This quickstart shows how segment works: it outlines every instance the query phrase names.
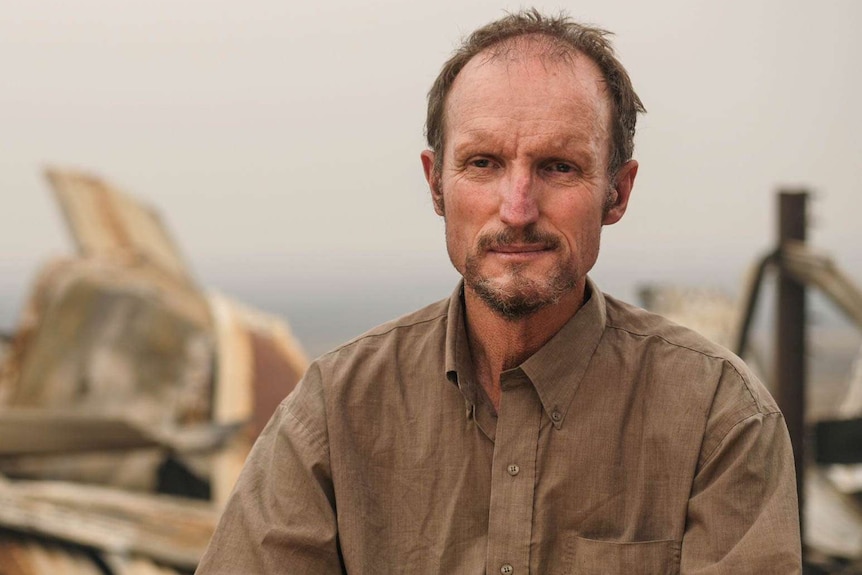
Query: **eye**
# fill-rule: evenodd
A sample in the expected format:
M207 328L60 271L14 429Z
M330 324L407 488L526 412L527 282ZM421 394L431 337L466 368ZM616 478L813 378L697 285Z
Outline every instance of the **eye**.
M575 169L572 165L564 162L551 162L547 167L546 165L546 170L555 172L560 173L572 173Z
M473 167L482 168L487 168L491 166L491 161L486 158L478 158L471 161L470 163Z

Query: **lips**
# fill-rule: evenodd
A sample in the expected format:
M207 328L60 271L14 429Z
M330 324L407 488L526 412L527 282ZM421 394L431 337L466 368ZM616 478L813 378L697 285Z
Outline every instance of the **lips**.
M522 263L524 264L542 259L553 252L554 248L545 244L507 244L490 247L485 253L489 256L498 260L498 261L513 264Z
M490 247L488 251L504 254L527 254L548 251L552 249L550 246L543 244L519 244L515 245L502 245Z
M521 230L509 228L483 234L477 241L477 253L483 253L510 262L523 262L544 256L560 248L561 244L560 239L553 234L539 230L536 226L531 226Z

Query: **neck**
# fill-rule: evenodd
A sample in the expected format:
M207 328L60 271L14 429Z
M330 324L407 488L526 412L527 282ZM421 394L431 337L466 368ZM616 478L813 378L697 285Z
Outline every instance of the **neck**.
M476 377L498 411L501 397L500 376L503 371L518 366L535 353L559 331L583 305L585 294L585 279L579 285L556 304L547 306L528 316L514 320L505 318L487 306L472 289L466 286L464 292L467 333Z

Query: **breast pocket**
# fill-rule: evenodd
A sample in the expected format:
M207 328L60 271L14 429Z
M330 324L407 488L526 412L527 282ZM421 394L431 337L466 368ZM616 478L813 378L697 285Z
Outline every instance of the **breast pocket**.
M566 560L562 570L558 571L561 575L679 575L680 543L672 540L664 540L640 542L619 542L594 540L573 536L567 541Z

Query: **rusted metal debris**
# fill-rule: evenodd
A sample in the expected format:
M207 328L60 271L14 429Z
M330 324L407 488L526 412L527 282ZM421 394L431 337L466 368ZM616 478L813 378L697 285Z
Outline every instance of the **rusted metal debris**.
M226 499L251 445L280 400L294 387L308 364L304 352L283 320L200 288L156 212L94 176L74 171L48 170L48 176L78 249L78 255L46 264L38 276L15 333L0 346L0 574L104 573L136 575L192 571L213 530L220 505Z

